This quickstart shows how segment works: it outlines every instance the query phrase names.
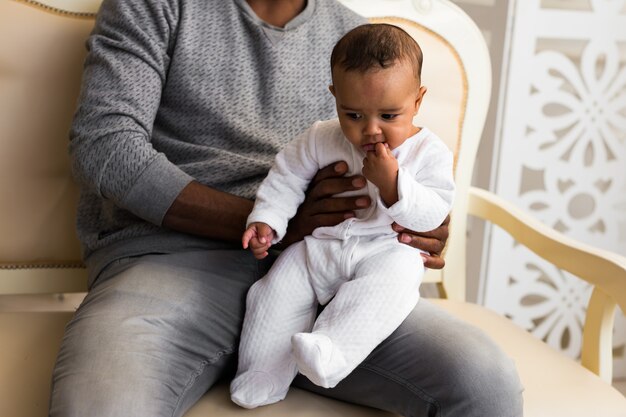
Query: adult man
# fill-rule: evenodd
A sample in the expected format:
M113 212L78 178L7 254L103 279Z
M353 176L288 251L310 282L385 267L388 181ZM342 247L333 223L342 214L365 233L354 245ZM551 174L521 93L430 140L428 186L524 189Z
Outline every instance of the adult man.
M333 97L325 91L329 78L326 60L336 39L363 20L331 0L234 0L230 1L166 0L151 1L105 0L90 38L82 91L71 135L71 151L75 174L83 187L77 225L90 275L90 291L67 329L53 377L50 416L180 416L233 365L247 289L270 264L259 264L238 245L257 185L266 174L275 153L313 120L331 117L334 113ZM521 415L521 397L512 365L480 335L425 303L343 383L328 394L411 415L431 415L439 410L444 415ZM302 238L318 226L335 224L371 202L363 197L328 198L341 191L361 189L365 183L362 177L342 178L346 164L339 163L320 171L284 241L285 245ZM428 238L422 248L432 253L425 266L441 268L440 244ZM399 236L417 245L421 240L407 231Z

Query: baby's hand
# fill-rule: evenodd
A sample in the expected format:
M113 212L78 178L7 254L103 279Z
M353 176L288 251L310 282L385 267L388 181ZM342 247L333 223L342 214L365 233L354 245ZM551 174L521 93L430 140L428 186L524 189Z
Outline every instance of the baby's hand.
M378 187L381 197L386 204L390 206L398 200L397 192L398 162L391 152L387 144L377 143L374 151L368 151L366 156L363 161L363 166L362 173L368 180Z
M251 223L243 235L242 240L243 248L246 249L250 248L255 258L262 259L268 255L268 250L271 245L273 240L275 237L275 232L268 224L257 222L259 223Z

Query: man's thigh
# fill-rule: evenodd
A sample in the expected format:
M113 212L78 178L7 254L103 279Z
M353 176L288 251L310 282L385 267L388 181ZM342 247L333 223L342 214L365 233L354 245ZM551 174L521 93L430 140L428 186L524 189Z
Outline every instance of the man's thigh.
M301 375L297 376L294 385L328 396L397 413L404 416L419 417L425 416L450 417L518 417L522 415L522 389L513 363L482 331L455 318L423 298L403 323L365 359L363 363L333 389L324 389L316 386Z
M50 415L77 416L97 415L118 416L141 416L180 415L200 397L221 375L226 367L233 366L245 305L245 296L249 287L258 277L257 263L248 251L216 250L178 254L150 255L119 260L105 270L97 280L67 328L54 372Z

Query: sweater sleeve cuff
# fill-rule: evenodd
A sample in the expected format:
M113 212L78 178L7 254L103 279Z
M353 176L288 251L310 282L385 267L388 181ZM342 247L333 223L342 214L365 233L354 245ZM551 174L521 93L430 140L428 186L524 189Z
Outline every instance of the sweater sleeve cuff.
M122 202L122 205L136 215L152 223L160 226L167 211L180 193L193 179L192 177L170 162L166 158L163 154L159 154L146 168L141 174Z

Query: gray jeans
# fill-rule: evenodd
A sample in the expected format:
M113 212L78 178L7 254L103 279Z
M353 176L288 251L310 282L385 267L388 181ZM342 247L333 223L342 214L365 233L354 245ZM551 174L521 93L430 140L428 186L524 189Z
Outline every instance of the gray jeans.
M236 363L238 338L242 323L246 293L251 284L265 273L271 262L257 262L247 250L213 250L178 254L154 255L121 259L102 272L67 327L53 375L50 411L50 417L181 416L220 378L232 376ZM404 416L477 417L522 417L522 389L512 360L505 356L485 334L448 314L427 301L422 300L401 326L371 353L357 369L333 389L322 389L299 375L293 384L327 396L395 412Z

